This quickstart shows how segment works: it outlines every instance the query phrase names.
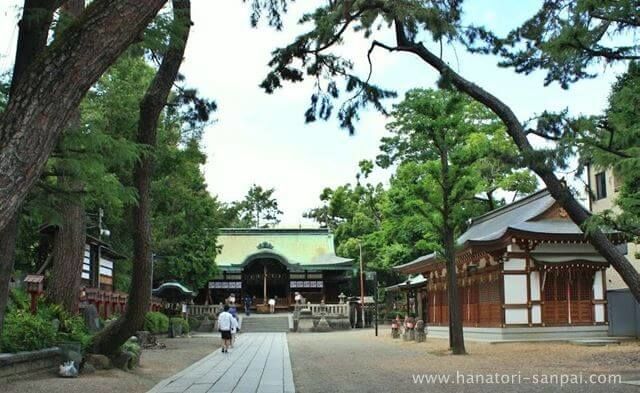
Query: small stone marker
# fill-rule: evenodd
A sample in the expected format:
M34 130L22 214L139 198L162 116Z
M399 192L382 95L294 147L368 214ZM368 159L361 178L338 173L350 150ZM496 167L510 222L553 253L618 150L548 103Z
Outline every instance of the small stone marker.
M332 330L326 319L324 315L322 315L315 329L316 332L328 332Z
M425 325L423 320L418 320L416 324L415 331L415 341L418 342L425 342L426 338Z
M94 304L90 304L82 309L83 319L84 317L85 324L90 333L94 333L98 332L101 328L100 323L98 312Z

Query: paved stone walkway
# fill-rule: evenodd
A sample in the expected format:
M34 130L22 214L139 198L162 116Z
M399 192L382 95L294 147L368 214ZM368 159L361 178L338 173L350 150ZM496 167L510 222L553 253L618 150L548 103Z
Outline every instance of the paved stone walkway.
M240 335L234 348L225 354L219 349L175 375L163 381L154 387L149 393L290 393L295 392L286 333L246 333Z

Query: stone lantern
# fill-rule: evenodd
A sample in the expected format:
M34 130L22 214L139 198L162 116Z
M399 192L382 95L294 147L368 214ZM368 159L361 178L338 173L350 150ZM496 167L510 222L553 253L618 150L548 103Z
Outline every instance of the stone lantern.
M339 304L343 304L345 303L346 295L343 295L345 294L341 292L339 296L338 295L339 300Z
M43 293L44 275L27 275L24 280L26 287L27 292L31 295L31 313L35 314L37 310L37 299L39 295Z

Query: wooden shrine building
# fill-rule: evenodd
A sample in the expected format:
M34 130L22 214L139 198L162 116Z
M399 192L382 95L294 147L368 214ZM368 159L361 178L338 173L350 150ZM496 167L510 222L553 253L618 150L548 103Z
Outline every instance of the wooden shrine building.
M545 189L520 200L473 219L468 230L457 239L458 249L456 257L458 280L458 289L466 338L481 340L500 340L559 339L575 337L607 336L607 318L605 274L608 264L585 238L581 230ZM417 309L429 327L429 334L448 337L447 271L442 257L433 253L394 268L405 274L422 274L428 282L416 295Z
M232 292L240 305L247 294L253 297L253 305L264 304L271 298L276 299L276 308L287 309L295 303L294 294L298 291L308 302L317 303L323 300L327 303L337 303L339 294L344 286L348 284L350 272L352 268L352 259L344 258L335 255L333 234L327 229L221 229L217 241L222 248L215 260L219 270L219 274L210 281L208 286L210 301L215 304L223 302Z

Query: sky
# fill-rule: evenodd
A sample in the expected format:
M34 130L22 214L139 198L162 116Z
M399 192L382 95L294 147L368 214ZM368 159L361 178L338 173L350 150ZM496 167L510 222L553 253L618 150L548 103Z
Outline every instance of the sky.
M218 106L214 122L206 128L202 143L209 160L202 168L210 192L222 201L229 202L242 199L252 184L275 189L275 195L283 212L280 227L312 227L317 225L301 216L306 210L320 205L319 195L325 187L334 187L349 182L354 183L360 159L374 159L378 152L380 138L386 135L385 124L390 120L372 110L363 111L354 136L339 128L337 120L305 124L304 113L308 106L312 83L289 84L269 96L258 87L266 74L271 51L292 41L305 28L295 23L305 8L309 10L311 1L297 1L290 6L283 31L275 31L264 23L253 29L249 22L249 7L242 0L192 0L193 25L181 71L186 77L187 84L198 89L202 95L215 100ZM455 70L509 104L523 121L545 110L559 110L567 108L574 114L598 114L604 109L609 88L622 67L602 67L600 78L575 83L569 90L563 90L556 85L543 86L544 73L537 72L527 76L517 74L511 69L498 68L496 57L469 54L458 48L445 47L443 57ZM376 50L372 55L373 65L372 83L397 91L398 98L387 102L389 109L410 88L434 88L438 73L411 55ZM541 1L467 0L465 4L465 18L486 26L499 33L505 33L532 15ZM1 0L0 5L0 73L11 68L18 31L19 0ZM370 41L351 31L337 52L347 55L354 61L356 70L364 78L368 72L367 53ZM388 181L390 172L377 169L368 180L375 183ZM393 44L392 35L387 30L374 33L374 39Z

